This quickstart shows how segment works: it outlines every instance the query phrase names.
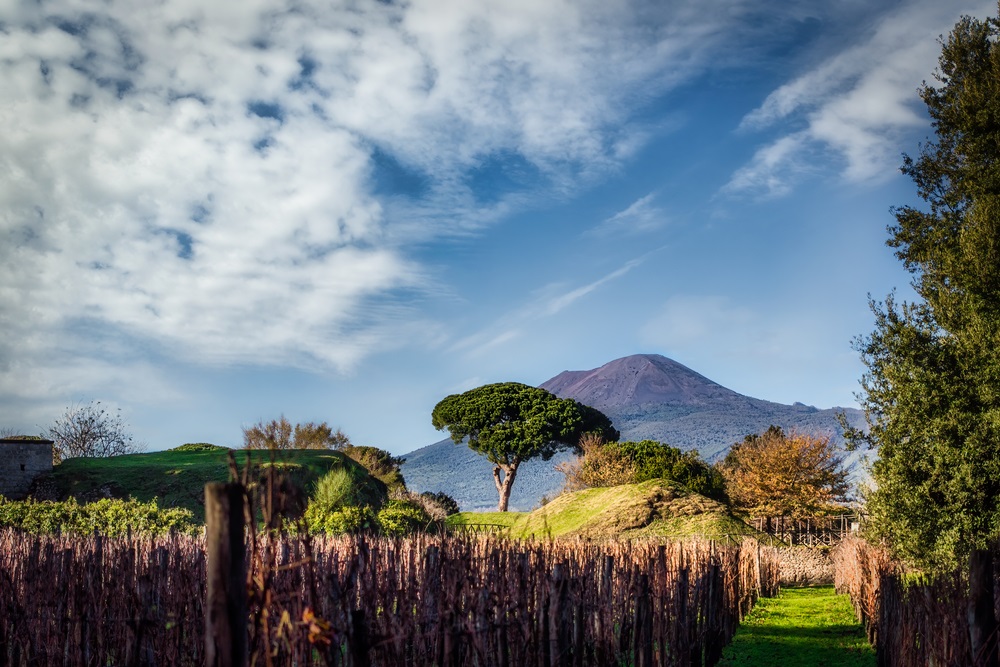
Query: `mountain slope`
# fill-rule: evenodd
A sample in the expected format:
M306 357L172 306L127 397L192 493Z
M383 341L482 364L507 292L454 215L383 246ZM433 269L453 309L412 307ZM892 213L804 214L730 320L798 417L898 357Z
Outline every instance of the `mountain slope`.
M731 445L750 434L762 432L773 423L787 430L830 436L840 442L842 433L835 414L844 412L851 426L864 427L863 413L853 408L820 409L798 403L786 405L745 396L727 388L670 359L659 355L645 354L621 358L589 371L563 371L540 386L561 397L571 398L601 410L613 421L623 440L655 439L685 450L696 449L710 462L723 457ZM467 448L446 439L405 455L403 473L411 490L443 491L455 497L464 510L483 510L496 506L497 498L489 462ZM525 511L536 507L544 494L551 497L558 493L564 477L553 467L572 456L564 452L549 462L531 461L521 465L512 492L510 508ZM848 463L857 468L858 453L852 455Z
M671 359L658 355L634 355L616 360L590 371L565 371L539 386L563 398L571 398L602 411L626 406L652 404L666 404L690 406L702 406L737 400L744 397L716 383Z

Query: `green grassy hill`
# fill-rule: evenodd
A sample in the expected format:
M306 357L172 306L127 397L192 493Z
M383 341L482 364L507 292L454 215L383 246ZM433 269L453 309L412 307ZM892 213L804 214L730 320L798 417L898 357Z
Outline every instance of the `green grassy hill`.
M668 480L652 480L638 484L589 489L561 495L546 505L530 513L500 512L483 513L465 512L448 518L452 526L502 525L512 537L583 537L593 539L647 537L684 537L697 535L718 538L725 536L759 535L754 529L733 515L725 505L690 491Z
M37 496L44 499L63 500L73 497L82 503L107 497L120 498L132 497L145 502L157 497L160 507L182 507L192 511L197 521L204 521L203 495L205 483L229 480L228 449L210 446L183 446L173 450L102 458L76 458L66 460L36 482ZM386 496L385 485L370 476L363 467L339 452L327 450L289 450L277 452L275 464L297 488L310 495L314 482L332 468L343 466L357 483L357 496L371 503L380 503ZM271 465L271 452L254 450L251 454L252 465L259 467ZM236 451L236 459L241 471L246 463L246 451Z

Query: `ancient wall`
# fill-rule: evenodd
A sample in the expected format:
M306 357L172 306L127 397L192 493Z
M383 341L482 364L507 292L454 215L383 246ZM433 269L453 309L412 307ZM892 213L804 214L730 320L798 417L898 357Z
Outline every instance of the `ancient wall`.
M34 440L0 439L0 494L8 499L23 499L28 492L35 477L42 473L52 471L52 442L47 440Z
M828 548L818 547L793 546L779 548L780 572L780 582L782 586L803 586L829 584L833 583L833 567Z

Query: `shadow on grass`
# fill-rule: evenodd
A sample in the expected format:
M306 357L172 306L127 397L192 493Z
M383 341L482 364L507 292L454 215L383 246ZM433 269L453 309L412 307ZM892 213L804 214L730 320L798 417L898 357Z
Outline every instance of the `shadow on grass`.
M757 637L770 638L776 641L793 642L805 642L827 640L831 638L841 638L848 637L864 639L864 635L857 625L838 624L816 627L754 627L753 634Z
M829 589L799 590L791 589L774 599L764 599L738 631L733 643L726 648L720 667L875 667L875 652L867 642L862 627L854 621L848 602Z

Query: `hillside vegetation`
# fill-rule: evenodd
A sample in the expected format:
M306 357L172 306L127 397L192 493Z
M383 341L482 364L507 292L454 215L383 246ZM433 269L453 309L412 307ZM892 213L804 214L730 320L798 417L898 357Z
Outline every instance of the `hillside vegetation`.
M502 526L511 537L581 537L590 539L656 537L683 537L697 535L720 538L724 536L759 535L752 528L731 514L725 505L690 491L670 481L659 479L635 484L589 489L562 495L546 505L530 513L500 512L477 513L465 512L448 518L451 526Z
M36 498L59 500L74 498L80 503L106 498L132 498L145 502L156 498L161 508L179 507L190 510L198 522L204 522L204 487L206 483L229 480L228 449L209 445L187 445L168 451L126 455L104 458L75 458L66 460L36 482ZM355 484L355 497L372 504L380 504L386 498L386 488L360 465L340 452L328 450L287 450L277 452L275 463L296 488L309 496L316 481L333 468L343 467ZM271 451L254 451L250 453L252 465L264 467L271 465ZM236 461L241 469L245 466L247 451L236 451Z

